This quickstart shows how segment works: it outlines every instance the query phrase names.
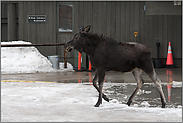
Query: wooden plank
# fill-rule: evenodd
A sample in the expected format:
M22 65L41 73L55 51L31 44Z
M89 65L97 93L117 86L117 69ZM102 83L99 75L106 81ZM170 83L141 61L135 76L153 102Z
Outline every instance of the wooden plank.
M136 31L135 26L135 20L136 22L135 13L136 15L135 8L135 3L134 2L130 2L129 7L129 41L131 41L135 42L134 31Z
M125 12L126 11L125 15L126 13L125 17L126 15L125 19L126 17L125 22L126 20L125 30L126 30L125 35L126 39L125 37L126 41L125 42L131 41L130 40L129 36L130 38L130 27L129 29L130 25L130 16L129 18L130 13L130 9L129 5L130 7L130 2L126 2L126 6L125 4L126 8Z
M182 51L181 53L182 49L182 16L178 15L180 16L177 16L177 23L176 21L177 26L175 27L177 27L177 31L176 35L177 39L176 43L177 53L177 57L175 58L182 58Z
M4 30L2 31L1 32L1 41L7 41L8 40L7 36L8 38L7 33L7 24L1 24L1 30Z
M56 1L54 1L52 7L53 5L52 12L53 10L52 14L51 12L49 13L53 15L52 18L54 18L49 20L52 20L52 30L53 28L52 32L53 30L52 36L52 40L49 41L52 42L56 43L57 42L56 39L56 35L57 31L56 28L57 30L56 24L57 26L57 21L55 17L57 16L56 11L57 10ZM54 54L57 54L56 49L52 47L51 49L51 46L49 50L54 52ZM49 31L48 29L47 31Z
M115 34L116 32L116 28L115 24L116 20L116 14L115 9L116 7L115 2L112 2L111 5L111 19L110 17L111 21L111 28L110 26L111 30L111 38L116 39L116 34Z
M74 23L73 21L74 25L74 29L73 34L77 32L78 32L79 24L78 26L79 22L78 23L79 19L78 14L79 14L78 7L78 2L74 2Z
M39 32L38 40L42 43L47 42L51 42L45 38L45 33L47 30L45 28L45 24L47 23L39 23L40 33ZM45 9L44 11L45 7L45 6L44 2L38 2L40 3L39 6L39 11L38 15L45 15ZM44 54L47 54L48 51L49 50L44 47L42 49L42 50ZM51 38L52 36L54 32L50 33L50 34ZM50 31L52 31L51 29Z
M47 1L43 4L45 4L45 13L47 20L48 21L44 24L45 28L45 31L44 31L46 42L49 41L49 43L51 39L50 34L49 24L51 23L50 20L51 22L50 17L50 13L49 15L50 11L50 7L49 9L50 5L50 2ZM48 46L45 47L47 52L45 54L48 56L52 54L56 55L55 54L53 51L55 50L51 47L46 47ZM53 40L53 42L57 43L61 43L59 42L57 42ZM56 38L56 33L54 34L55 36ZM55 22L54 24L56 25ZM56 19L56 16L55 17Z
M1 3L1 18L7 18L7 7L8 9L7 3Z
M159 31L158 26L158 17L160 16L154 15L153 14L154 19L153 17L154 21L153 26L154 27L153 30L154 31L153 35L154 33L153 37L150 38L153 38L152 42L150 42L151 50L152 50L152 54L153 58L157 58L157 57L156 53L157 55L156 48L156 43L159 42L159 38L158 35Z
M173 24L172 28L173 26L172 30L172 34L173 38L171 44L172 54L175 59L177 56L177 51L176 42L177 41L176 37L177 39L176 34L177 32L176 27L177 29L176 25L177 21L176 23L176 17L174 14L172 17L172 26Z
M87 21L88 23L84 26L89 25L93 26L92 23L92 17L93 13L92 2L87 1L87 7L85 11L87 10L88 15L87 13L88 17L87 15ZM94 27L91 27L90 32L92 32L93 28Z
M116 2L116 13L115 11L116 15L116 37L115 35L116 39L116 40L120 41L121 39L121 22L120 24L121 20L121 16L120 5L121 7L120 3L122 2Z
M167 32L168 28L168 24L167 15L163 15L162 18L163 19L162 22L163 20L162 27L163 25L162 29L163 27L162 38L162 43L160 45L160 52L162 52L162 58L166 58L167 50L167 43L168 37L167 39L168 35L168 30Z
M180 58L181 54L180 52L181 50L181 46L180 48L181 44L181 30L180 26L182 21L181 22L181 17L177 15L173 15L173 21L172 22L173 28L172 32L173 30L172 36L173 34L173 41L171 43L172 48L173 58Z
M34 36L32 32L31 31L31 27L32 25L26 22L27 24L27 30L28 36L28 40L31 41L31 38ZM27 16L31 14L32 12L32 7L31 3L33 3L29 1L28 3L27 1L27 7L28 11L27 12Z
M84 16L83 25L84 27L87 26L88 22L87 17L88 19L88 11L86 11L88 6L87 5L87 1L84 1L83 4L83 18Z
M121 34L120 38L121 36L121 41L124 42L126 41L126 37L125 34L126 30L125 25L126 25L125 18L125 10L126 10L125 6L126 8L125 3L124 1L120 3L122 4L120 6L121 16L121 21L120 19L121 27Z
M23 22L24 20L23 26L24 30L23 28L23 40L25 41L29 41L28 36L29 35L27 30L28 26L27 21L27 17L28 13L27 15L28 11L27 9L28 5L28 2L26 1L27 2L23 2Z
M107 23L107 36L111 37L112 36L111 33L111 29L112 31L111 26L111 14L112 16L111 9L111 2L107 1L107 21L106 19Z
M84 22L83 26L86 27L87 25L91 25L92 26L92 5L91 7L92 3L87 1L88 2L84 2L84 9L83 7L84 11L83 9L84 13ZM94 27L92 27L92 28L93 28Z
M49 40L47 41L52 43L52 42L56 43L56 30L57 32L56 27L56 23L57 25L56 18L56 9L57 11L56 6L57 8L56 3L54 0L54 2L50 2L49 9L50 10L48 14L49 19L48 17L47 21L49 21L48 26L48 31L47 29L48 33L50 33L50 31L53 33L49 34L49 39ZM52 47L49 47L47 54L52 55L53 55L57 54L56 50L57 46L56 48Z
M93 16L93 20L92 18L93 24L93 33L98 33L98 9L97 11L98 7L98 2L95 1L91 4L93 4L93 14L92 12Z
M19 32L18 36L19 40L23 40L23 29L24 31L23 25L24 21L23 16L23 14L24 16L23 11L19 11L23 9L23 2L20 2L18 5L19 12L18 21L18 31L19 29L18 33Z
M182 5L174 5L174 1L162 1L164 2L160 1L156 2L152 1L154 2L146 2L146 15L182 15Z
M149 15L148 15L144 17L145 23L144 37L145 41L144 39L143 45L144 44L148 46L146 42L149 42L148 38L149 40L148 30L149 30L148 26L149 27L148 19L149 21Z
M140 3L139 8L139 31L138 38L138 42L144 44L145 40L145 20L144 7L145 2L138 2Z
M134 41L138 40L136 41L139 42L139 38L141 31L140 33L139 25L140 21L139 23L140 20L139 15L140 17L140 12L139 7L140 9L140 4L139 3L141 2L134 2L134 14L135 12L134 18L135 16L134 22L135 20L134 25L134 31L133 30L132 34L134 38ZM137 39L135 38L134 33L135 30L136 32L137 30L138 34Z
M79 27L84 26L84 10L83 6L84 8L84 3L83 2L79 2L78 7L78 11L79 11L78 15L79 19L78 23Z
M154 40L154 33L153 28L154 30L153 26L154 28L154 16L147 16L147 20L146 18L147 23L145 24L147 24L146 27L147 31L146 29L146 36L147 34L146 38L146 42L144 42L147 46L151 48L152 53L152 57L155 57L153 53L153 49L152 49L151 45Z
M57 34L57 39L59 39L58 42L61 43L65 43L65 35L63 34L59 34L58 36ZM63 52L63 47L58 47L56 50L57 55L58 54L62 54ZM67 53L68 58L69 56L69 54ZM62 55L61 56L62 58Z
M36 25L35 23L31 24L30 25L30 32L32 33L32 37L30 39L32 43L39 43L37 42L36 41L36 33L38 32L35 31ZM36 13L36 8L35 10L36 5L35 7L36 3L35 2L31 2L31 13L27 13L30 14L35 15ZM26 21L26 23L27 23L27 22Z
M156 43L154 44L152 44L156 46L157 45L155 44L159 42L161 46L162 43L163 45L163 36L162 38L163 32L163 28L162 24L163 26L162 17L161 15L159 16L158 17L158 31L157 29L158 33L158 41L153 42ZM163 56L163 52L161 52L161 48L159 52L159 57L162 58ZM156 52L157 54L157 49Z
M106 22L107 18L107 11L106 13L107 9L107 2L106 1L102 1L101 4L101 12L100 10L101 18L100 16L101 24L101 34L107 35L107 20Z
M36 41L35 39L36 43L41 42L40 38L41 40L40 35L41 27L39 23L33 23L36 25L35 30L36 34L35 32L35 37ZM40 11L40 3L41 2L37 1L35 3L35 15L39 15ZM42 53L40 54L44 54L44 48L42 47L38 47L38 50ZM39 33L38 34L38 32L39 32Z
M1 3L1 30L4 30L2 31L1 32L1 41L7 41L8 39L8 23L7 25L8 21L7 16L7 11L8 13L7 8L8 8L7 3Z
M102 31L102 25L101 27L102 23L102 16L103 18L102 13L102 2L98 2L98 7L97 8L98 12L97 10L98 16L97 22L98 24L98 32L97 33L101 34L102 33L101 29Z
M167 35L167 40L168 38L167 43L167 52L168 50L168 42L172 42L173 40L173 35L172 37L173 30L172 32L173 28L173 19L172 15L169 15L167 19L168 21L167 26L168 24L168 28L167 32L168 30Z
M11 3L8 3L7 8L8 6L8 40L10 41L17 40L16 34L17 30L16 15L15 11L16 13L15 8L15 4Z

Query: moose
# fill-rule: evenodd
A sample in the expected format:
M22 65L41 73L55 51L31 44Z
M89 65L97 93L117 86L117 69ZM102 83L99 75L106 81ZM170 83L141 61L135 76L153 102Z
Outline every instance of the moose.
M77 49L80 53L84 52L88 55L90 56L90 60L92 64L92 65L95 69L95 75L92 82L94 87L96 88L99 93L98 100L96 104L93 106L98 107L102 104L102 98L106 101L110 102L109 101L107 97L102 91L103 86L104 82L105 72L107 70L123 72L132 72L137 82L137 86L135 90L128 100L127 104L129 107L131 103L137 93L144 83L144 81L142 77L142 71L143 71L149 76L156 86L159 92L162 104L161 108L165 108L166 102L166 100L164 94L162 90L161 81L158 77L154 69L151 59L151 50L146 46L142 44L138 43L134 43L120 42L118 41L103 35L104 34L89 33L91 27L89 24L88 26L79 28L77 33L73 36L72 40L65 44L65 51L68 52L72 51L72 49ZM98 81L98 86L97 83L97 79Z

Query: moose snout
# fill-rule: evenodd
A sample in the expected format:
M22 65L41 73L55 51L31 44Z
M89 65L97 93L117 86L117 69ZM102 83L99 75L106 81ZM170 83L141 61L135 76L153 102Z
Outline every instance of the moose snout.
M65 47L64 47L66 52L71 52L73 48L74 47L68 44L66 44Z

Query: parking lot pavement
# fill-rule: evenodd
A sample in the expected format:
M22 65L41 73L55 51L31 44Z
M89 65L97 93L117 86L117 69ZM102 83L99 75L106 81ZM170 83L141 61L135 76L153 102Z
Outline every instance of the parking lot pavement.
M126 104L128 98L132 93L135 88L135 80L133 76L130 72L126 73L107 71L106 74L104 87L104 91L110 99L109 103L104 101L99 108L95 108L94 105L96 102L98 97L98 93L94 87L91 87L92 83L92 79L94 75L94 72L61 72L47 73L25 74L2 74L1 79L1 121L6 122L47 122L51 121L58 122L119 122L181 122L182 120L181 86L172 87L171 97L171 101L167 103L165 110L161 108L160 98L152 85L147 84L141 88L140 92L135 98L131 106L129 108ZM169 91L167 91L168 83L172 81L182 82L182 69L156 69L157 74L162 81L166 99L168 99L168 95ZM148 83L152 83L148 76L143 72L144 81Z
M87 71L82 72L78 72L72 71L74 72L61 72L43 73L26 74L20 73L22 74L1 74L1 80L18 80L37 81L50 81L54 82L71 83L84 82L89 81L91 82L95 73L96 72L85 72ZM162 81L162 83L167 83L171 81L175 81L182 82L182 70L181 68L177 68L171 69L164 68L160 69L156 69L156 72L158 76ZM107 82L118 83L134 83L136 82L131 72L123 73L120 72L106 71L105 81ZM152 82L148 76L144 73L143 72L143 77L146 83L147 82Z

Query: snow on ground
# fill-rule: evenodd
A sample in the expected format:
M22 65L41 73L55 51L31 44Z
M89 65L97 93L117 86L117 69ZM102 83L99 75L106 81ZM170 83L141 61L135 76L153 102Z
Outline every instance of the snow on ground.
M60 70L56 70L52 68L52 65L50 61L44 56L34 47L1 47L1 73L27 73L46 72L50 72L67 71L71 71L73 70L73 66L69 63L67 63L68 68L66 69L64 69L63 63L60 63ZM31 44L30 42L18 41L14 41L10 42L1 42L1 44Z
M94 87L90 85L92 83L70 83L66 84L62 83L48 83L38 82L34 83L20 82L1 82L1 121L6 122L68 122L182 122L182 105L177 108L170 108L150 107L147 101L141 102L144 107L140 107L137 105L131 105L130 107L114 98L109 103L103 100L103 102L100 107L94 107L94 105L97 101L98 97L98 93ZM105 83L104 88L111 85Z
M178 87L182 87L182 82L172 81L172 87L174 88Z

